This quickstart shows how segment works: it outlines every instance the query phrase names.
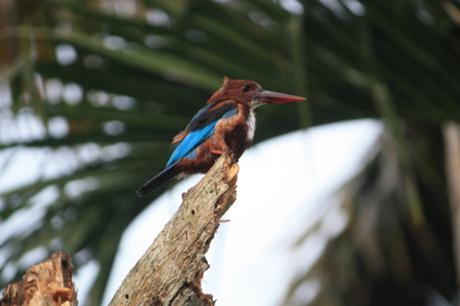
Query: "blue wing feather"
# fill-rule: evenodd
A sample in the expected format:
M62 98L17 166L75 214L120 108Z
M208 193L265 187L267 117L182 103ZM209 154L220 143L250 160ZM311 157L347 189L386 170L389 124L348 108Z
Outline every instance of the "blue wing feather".
M189 153L196 147L203 142L213 134L215 127L217 121L215 121L201 129L195 130L189 133L180 143L175 149L167 163L167 168L178 160L184 157Z
M172 154L170 158L167 163L166 168L172 165L179 160L185 157L189 157L192 158L196 148L207 139L213 135L217 122L220 120L234 115L237 111L236 107L225 112L221 118L215 120L201 128L190 131L187 135L178 145ZM209 108L205 109L202 109L194 118L200 115Z

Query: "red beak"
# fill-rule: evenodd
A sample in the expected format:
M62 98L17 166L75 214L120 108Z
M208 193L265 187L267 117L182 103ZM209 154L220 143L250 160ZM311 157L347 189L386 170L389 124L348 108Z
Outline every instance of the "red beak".
M263 90L257 94L256 97L259 101L263 103L274 104L284 104L286 103L303 101L306 99L304 97L296 96L283 93L281 93L265 90Z

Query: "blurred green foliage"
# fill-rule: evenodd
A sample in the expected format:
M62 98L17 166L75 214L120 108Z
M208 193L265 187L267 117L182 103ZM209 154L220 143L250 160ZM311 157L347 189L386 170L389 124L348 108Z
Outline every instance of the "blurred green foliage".
M454 17L460 14L458 1L411 0L395 1L378 0L288 1L253 0L239 1L136 0L123 2L96 0L17 0L2 14L9 22L0 33L5 59L1 61L12 102L2 106L2 129L15 123L25 113L33 113L45 127L45 133L31 137L0 139L0 149L13 155L15 148L39 148L55 154L65 153L77 161L75 165L55 176L42 176L37 180L1 194L0 217L2 222L31 210L38 195L48 191L54 194L53 200L45 205L38 221L23 231L1 239L0 275L6 275L5 270L14 266L16 278L21 272L20 259L34 250L45 248L47 253L60 248L74 255L77 268L94 259L100 268L87 305L100 305L102 297L121 235L130 222L155 198L165 190L159 190L150 198L137 198L134 192L149 176L162 169L171 149L170 139L205 102L207 98L220 84L223 76L256 80L266 88L308 96L309 103L262 109L259 114L256 142L297 129L326 123L359 118L380 118L385 122L386 134L379 151L359 175L344 189L345 199L342 208L350 218L346 229L331 241L315 267L296 279L286 297L285 305L303 305L308 302L294 299L303 284L316 279L321 285L312 305L428 305L427 292L436 292L453 303L457 290L444 174L441 127L446 120L460 120L460 33ZM66 126L64 134L56 135L52 126L57 119ZM81 157L90 145L95 156L89 160ZM0 287L11 281L11 277L0 277ZM76 194L69 191L74 184L81 184Z

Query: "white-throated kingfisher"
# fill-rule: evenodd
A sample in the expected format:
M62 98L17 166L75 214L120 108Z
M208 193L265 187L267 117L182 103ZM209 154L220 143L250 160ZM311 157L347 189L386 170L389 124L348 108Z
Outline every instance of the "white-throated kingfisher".
M265 90L256 82L248 80L234 80L224 76L223 85L208 99L208 103L202 109L197 112L185 129L174 137L172 143L177 145L166 165L165 169L148 181L138 189L137 194L141 196L145 195L157 187L173 179L194 173L205 173L210 169L219 156L228 151L236 162L247 148L251 145L255 130L255 118L254 109L263 104L281 104L306 100L305 98L297 96Z

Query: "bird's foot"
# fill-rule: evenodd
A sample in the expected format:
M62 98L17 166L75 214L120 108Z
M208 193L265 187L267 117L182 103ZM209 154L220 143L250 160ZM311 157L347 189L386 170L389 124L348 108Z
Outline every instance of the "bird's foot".
M219 149L210 149L210 151L212 154L219 155L223 155L224 153L224 151Z

